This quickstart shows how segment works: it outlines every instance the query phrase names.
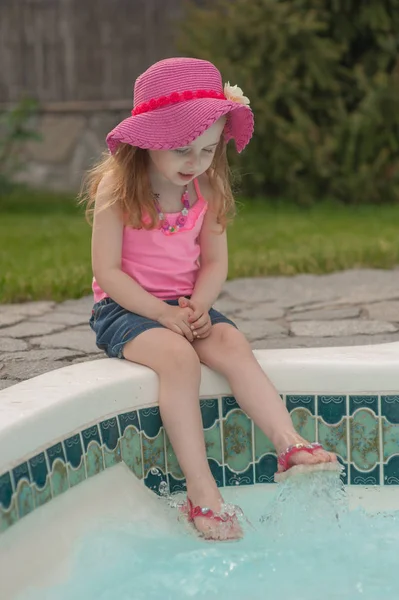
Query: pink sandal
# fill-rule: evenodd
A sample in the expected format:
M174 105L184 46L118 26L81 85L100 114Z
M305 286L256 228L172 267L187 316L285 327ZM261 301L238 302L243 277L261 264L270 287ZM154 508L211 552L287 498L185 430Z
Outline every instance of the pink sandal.
M293 474L303 474L318 471L325 471L342 472L343 468L341 464L337 461L329 462L324 462L313 464L291 465L290 462L291 457L299 452L306 452L312 455L318 450L324 447L319 443L314 442L309 444L300 443L289 446L287 449L278 455L278 464L281 468L281 471L275 473L274 478L275 482L280 482L285 480Z
M187 516L189 522L193 522L194 518L203 517L215 520L219 522L225 522L232 521L233 517L226 513L222 515L215 514L210 508L204 507L194 506L190 499L187 497L187 507L188 511Z
M184 513L189 523L193 523L194 519L198 517L201 517L214 520L218 522L235 524L237 520L237 515L243 513L239 507L234 507L234 513L230 514L226 512L221 514L217 514L211 509L207 507L194 506L191 500L187 496L187 502L180 507L181 512ZM217 538L207 537L206 540L223 541L236 541L231 539L225 540L220 540ZM204 537L201 532L197 530L198 536Z

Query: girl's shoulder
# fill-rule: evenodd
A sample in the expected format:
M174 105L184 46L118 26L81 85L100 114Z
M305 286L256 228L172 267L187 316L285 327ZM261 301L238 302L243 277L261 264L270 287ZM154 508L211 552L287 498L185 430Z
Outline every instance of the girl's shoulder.
M110 170L105 173L99 182L96 193L95 198L94 212L96 213L104 211L115 213L118 217L118 218L123 220L123 213L116 193L117 187L117 181L115 173Z
M116 181L116 177L114 171L110 170L105 172L98 184L97 193L103 195L103 194L112 193L115 188Z
M116 193L117 182L116 177L114 172L110 170L105 173L99 182L96 193L96 199L95 204L102 209L110 207L114 208L117 205L115 191Z

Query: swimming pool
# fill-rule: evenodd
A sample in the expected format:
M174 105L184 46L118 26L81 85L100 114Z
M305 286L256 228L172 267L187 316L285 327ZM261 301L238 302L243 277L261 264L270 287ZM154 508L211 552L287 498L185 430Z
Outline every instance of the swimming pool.
M161 527L166 557L179 557L179 548L191 557L200 571L208 568L214 558L217 574L224 560L230 565L246 552L265 570L264 558L273 552L257 529L226 558L221 549L194 550L189 544L205 544L189 536L181 537L181 528L176 527L176 515L162 509L157 496L149 491L166 481L172 493L184 489L184 481L163 430L156 404L158 380L150 370L120 361L105 359L61 369L22 383L0 392L0 579L3 587L2 600L17 598L32 585L47 586L74 574L71 558L78 551L77 542L86 534L85 549L102 547L94 536L107 533L105 556L115 556L115 548L131 543L135 535L141 540L142 555L149 557L158 545L142 539L138 522L147 522L146 533ZM312 441L318 440L337 453L346 468L346 483L351 502L362 503L369 509L391 511L382 522L389 522L392 533L397 518L392 512L399 504L399 343L365 347L256 351L257 358L281 393L301 434ZM201 392L201 407L209 461L218 484L227 488L227 494L235 494L237 503L246 504L257 524L277 490L272 481L276 460L270 443L237 406L222 378L204 368ZM220 589L201 596L202 589L216 580L190 588L186 581L186 597L222 597ZM197 573L183 562L175 572L182 582L186 575L195 579ZM300 542L310 558L310 570L315 567L315 556L327 556L313 551L304 537ZM114 530L120 531L122 524L127 534L115 542ZM233 576L226 579L238 589L241 584ZM255 578L254 571L243 571L243 578ZM295 560L287 547L277 550ZM164 573L164 598L170 593ZM162 555L155 553L155 561L162 562ZM280 526L290 522L285 514ZM226 595L233 597L226 582ZM365 522L358 523L358 529L366 527ZM137 580L143 569L134 573ZM313 539L314 550L320 542ZM283 560L277 569L281 575ZM384 526L377 525L385 536Z

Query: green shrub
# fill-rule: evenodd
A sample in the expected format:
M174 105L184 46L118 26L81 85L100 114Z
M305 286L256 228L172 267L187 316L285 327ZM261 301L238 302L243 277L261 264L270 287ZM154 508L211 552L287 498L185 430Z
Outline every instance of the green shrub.
M183 54L212 60L220 69L226 80L239 85L250 99L255 115L255 136L238 162L244 191L252 195L283 196L308 205L328 196L349 203L381 203L399 199L399 0L206 0L201 6L189 1L178 43L179 49Z

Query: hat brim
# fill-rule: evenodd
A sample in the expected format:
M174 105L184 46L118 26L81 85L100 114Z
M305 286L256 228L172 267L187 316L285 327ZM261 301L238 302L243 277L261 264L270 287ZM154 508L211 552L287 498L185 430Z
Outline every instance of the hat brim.
M198 137L221 117L229 114L224 133L226 141L234 138L237 150L240 153L248 143L252 136L254 128L254 119L252 111L248 106L233 101L208 98L203 98L174 104L145 113L130 117L122 121L108 134L106 139L109 150L113 155L121 142L145 149L160 150L168 150L186 146Z

